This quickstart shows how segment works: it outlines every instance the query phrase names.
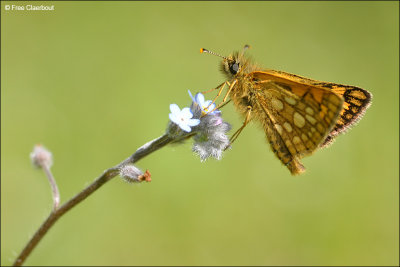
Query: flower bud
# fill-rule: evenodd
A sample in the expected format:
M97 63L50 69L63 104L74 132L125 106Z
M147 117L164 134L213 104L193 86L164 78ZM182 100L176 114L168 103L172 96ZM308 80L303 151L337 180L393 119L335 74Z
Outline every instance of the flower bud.
M127 165L121 168L119 173L122 178L123 179L127 182L132 183L140 182L144 181L149 182L151 181L151 175L149 171L147 169L144 174L140 169L133 165Z
M31 162L32 160L33 165L39 168L41 168L45 166L49 169L52 165L53 164L52 153L42 146L43 145L37 144L39 145L35 145L33 150L30 154Z

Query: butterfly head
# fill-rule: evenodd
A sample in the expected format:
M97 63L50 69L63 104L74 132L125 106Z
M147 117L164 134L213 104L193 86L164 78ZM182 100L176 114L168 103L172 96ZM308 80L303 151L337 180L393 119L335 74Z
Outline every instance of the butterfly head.
M242 63L239 59L239 54L235 52L235 53L227 58L226 59L225 57L221 63L221 69L224 74L230 78L232 78L236 75L241 72L242 68Z
M244 51L250 47L247 45L243 48L242 52L235 52L231 55L229 57L225 57L208 50L203 48L201 49L201 53L207 53L221 57L223 59L221 63L221 70L227 77L230 80L239 75L243 73L244 69L245 71L249 65L249 60L244 55Z

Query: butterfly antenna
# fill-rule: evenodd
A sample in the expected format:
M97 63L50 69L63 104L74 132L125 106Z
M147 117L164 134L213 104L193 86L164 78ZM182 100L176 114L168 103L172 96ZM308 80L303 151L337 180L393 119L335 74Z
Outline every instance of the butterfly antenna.
M243 54L246 50L251 48L251 46L246 44L243 48L242 52Z
M223 58L227 60L227 58L218 54L215 53L204 48L201 48L200 51L200 53L208 53L219 57Z

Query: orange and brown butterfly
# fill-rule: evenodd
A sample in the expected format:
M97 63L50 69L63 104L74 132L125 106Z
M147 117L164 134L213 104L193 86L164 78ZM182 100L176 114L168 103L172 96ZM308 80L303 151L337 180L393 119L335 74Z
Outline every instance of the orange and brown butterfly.
M211 90L220 89L214 100L220 95L226 85L228 88L224 98L219 106L225 105L227 99L231 99L238 110L245 118L243 125L231 136L231 143L236 139L246 125L252 120L258 121L263 127L267 138L274 152L281 161L290 171L293 175L302 173L306 170L299 160L304 156L308 156L321 147L325 147L331 143L337 135L344 132L361 119L366 109L370 106L372 97L371 93L358 87L319 81L280 71L260 68L244 55L245 51L250 46L246 45L241 52L235 52L227 57L222 56L203 48L201 52L215 55L223 58L221 65L221 69L227 80L216 88Z

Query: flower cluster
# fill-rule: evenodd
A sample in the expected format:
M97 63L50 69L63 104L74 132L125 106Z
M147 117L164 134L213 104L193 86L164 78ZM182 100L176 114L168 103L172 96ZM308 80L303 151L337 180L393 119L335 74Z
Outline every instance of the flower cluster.
M192 136L195 142L192 149L200 158L203 161L210 157L213 157L220 160L223 152L229 145L229 139L226 134L231 128L230 124L224 122L221 116L221 111L216 109L216 105L210 100L205 100L204 95L198 93L193 97L189 90L189 94L192 99L192 103L190 108L186 107L181 110L176 104L171 104L170 107L171 112L169 115L171 122L168 127L167 132L177 142L182 141Z

